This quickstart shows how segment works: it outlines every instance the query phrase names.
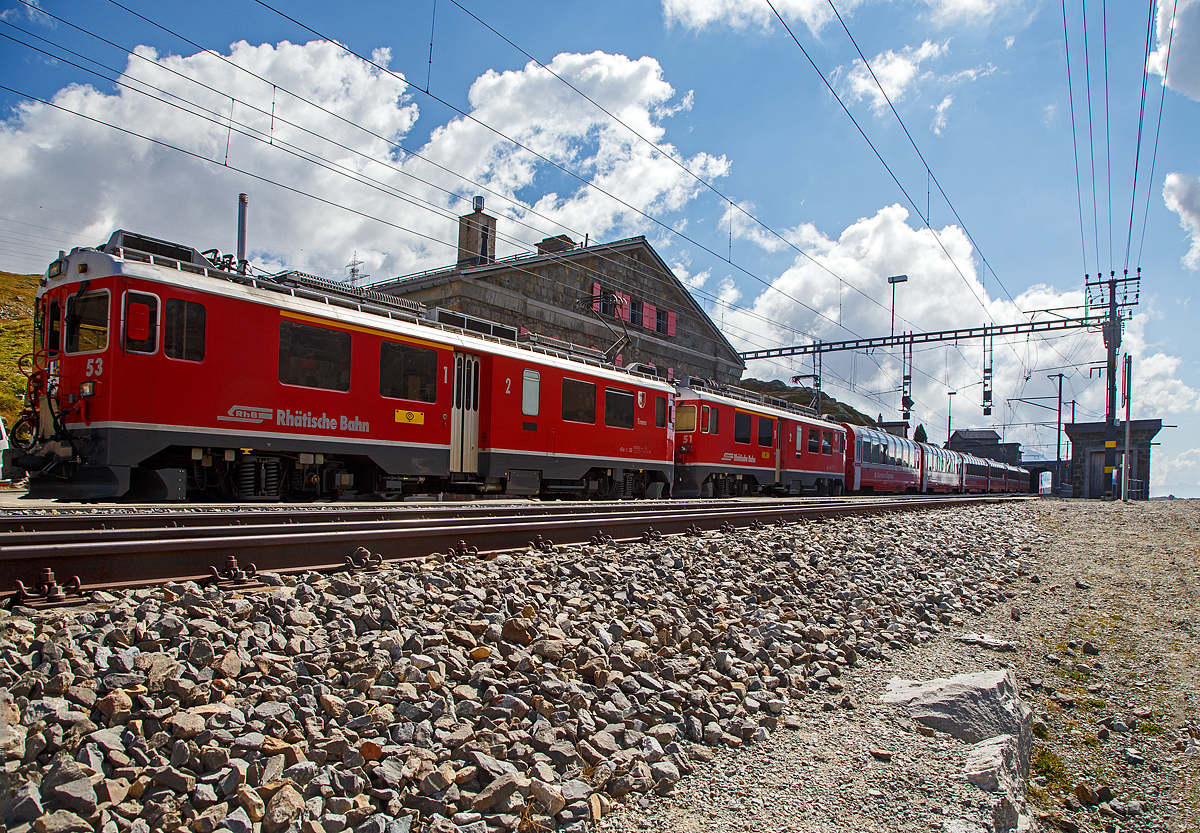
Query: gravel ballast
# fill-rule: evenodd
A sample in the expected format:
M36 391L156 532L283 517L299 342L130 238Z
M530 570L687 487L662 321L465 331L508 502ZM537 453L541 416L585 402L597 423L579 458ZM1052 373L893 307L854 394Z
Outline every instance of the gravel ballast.
M1194 695L1195 532L1200 513L1183 502L1123 505L1046 501L817 521L643 542L536 548L492 558L436 556L421 565L333 575L265 576L268 587L242 591L185 584L96 596L87 608L0 614L0 747L5 759L0 815L12 831L218 830L304 833L523 830L992 830L996 797L963 774L970 744L915 722L879 700L893 676L915 681L1008 668L1035 712L1033 774L1024 824L1045 828L1180 830L1196 816Z

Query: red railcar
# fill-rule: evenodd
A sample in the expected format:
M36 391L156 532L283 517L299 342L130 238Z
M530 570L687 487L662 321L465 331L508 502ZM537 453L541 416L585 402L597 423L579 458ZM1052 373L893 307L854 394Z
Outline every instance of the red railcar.
M816 417L813 412L787 402L729 386L712 387L691 379L677 389L675 496L717 496L759 494L842 494L844 487L846 438L843 426Z
M921 454L921 472L922 482L920 491L924 493L955 493L961 491L962 481L962 455L957 452L924 443L918 443Z
M846 424L847 438L852 447L852 453L848 453L846 459L846 480L848 488L856 491L894 493L915 492L923 488L920 444L879 430Z
M135 495L182 498L189 494L254 499L442 491L657 496L668 493L673 475L672 387L657 379L425 320L420 305L295 273L255 279L220 269L192 248L118 231L102 249L77 249L53 262L37 292L35 352L24 364L30 375L27 411L19 424L22 453L15 463L31 471L30 495L85 500Z

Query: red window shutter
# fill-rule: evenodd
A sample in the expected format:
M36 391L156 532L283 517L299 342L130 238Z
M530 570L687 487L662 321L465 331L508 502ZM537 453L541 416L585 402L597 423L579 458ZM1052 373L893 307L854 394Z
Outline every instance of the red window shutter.
M631 306L631 299L628 295L617 293L617 295L620 301L620 307L618 311L618 316L626 322L630 322Z
M673 337L676 333L676 313L673 311L669 311L667 315L667 335Z
M619 354L615 357L614 364L617 367L623 367L623 354Z
M667 373L667 380L674 380L674 368L669 366Z
M643 326L648 329L652 330L656 330L656 306L647 302L643 302Z
M598 282L594 282L592 288L592 311L599 313L601 308L601 287Z

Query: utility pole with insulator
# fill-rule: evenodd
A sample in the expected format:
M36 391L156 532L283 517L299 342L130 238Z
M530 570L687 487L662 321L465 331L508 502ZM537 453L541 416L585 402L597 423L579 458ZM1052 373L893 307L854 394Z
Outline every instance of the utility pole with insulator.
M1103 498L1111 501L1114 497L1114 477L1117 441L1115 420L1117 404L1116 389L1117 361L1124 321L1132 314L1130 308L1138 303L1140 288L1140 266L1135 277L1130 279L1127 272L1119 280L1112 271L1106 280L1102 273L1097 273L1095 281L1087 278L1087 301L1089 308L1102 306L1107 309L1102 331L1107 353L1107 374L1104 469L1102 482Z

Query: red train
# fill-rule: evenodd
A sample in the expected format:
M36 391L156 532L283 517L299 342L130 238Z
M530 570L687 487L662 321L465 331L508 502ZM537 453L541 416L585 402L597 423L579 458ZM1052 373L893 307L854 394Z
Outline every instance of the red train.
M783 401L736 388L707 386L696 380L686 380L678 388L676 402L676 446L675 495L713 497L761 493L839 495L844 490L846 435L844 427L815 417L814 412Z
M423 318L418 304L292 272L260 279L218 268L195 249L118 230L100 249L76 249L52 262L37 293L34 354L23 363L30 375L25 413L16 432L24 453L14 462L31 472L30 496L86 500L132 496L168 499L191 497L254 499L443 491L655 497L669 494L674 465L673 387L655 377L516 342L516 332L473 333L492 326L456 316L455 326Z
M256 278L233 271L232 258L213 259L182 245L117 230L105 245L59 254L42 279L36 298L34 351L20 362L28 377L25 411L12 432L17 466L30 472L30 496L80 500L123 498L268 500L442 492L609 498L865 492L960 492L1029 491L1029 472L856 426L839 425L794 405L740 389L684 380L675 386L638 367L616 368L595 355L520 340L513 329L295 272Z

